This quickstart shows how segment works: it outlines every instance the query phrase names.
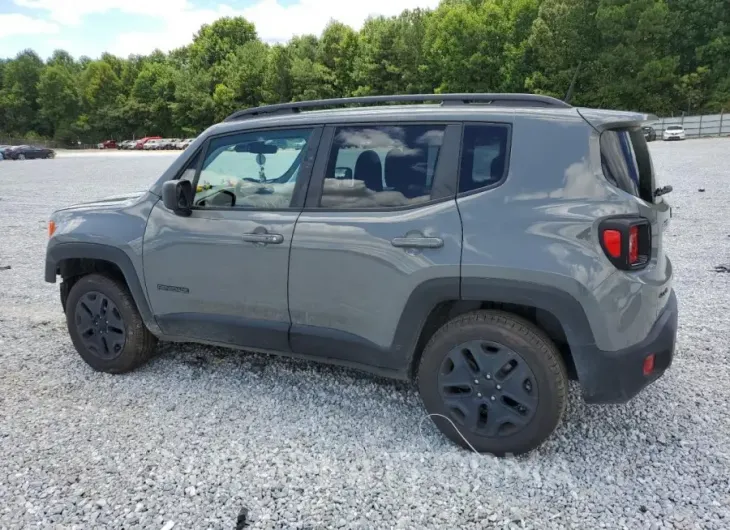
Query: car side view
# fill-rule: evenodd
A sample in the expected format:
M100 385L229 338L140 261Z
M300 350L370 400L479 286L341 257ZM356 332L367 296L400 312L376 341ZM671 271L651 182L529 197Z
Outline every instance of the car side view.
M22 145L18 146L14 146L7 149L4 152L5 157L11 160L42 159L51 159L55 157L55 151L49 148L29 145Z
M415 381L424 405L437 427L456 444L497 455L525 453L541 445L557 427L566 408L568 380L577 380L587 403L624 403L662 375L672 362L677 326L677 302L672 286L672 265L664 251L663 234L672 214L664 196L671 187L657 188L640 114L579 108L550 97L525 94L429 94L351 98L281 104L238 111L201 134L145 192L60 209L51 216L44 279L59 285L72 343L92 369L118 374L138 368L153 355L157 341L197 342L335 363L393 378Z

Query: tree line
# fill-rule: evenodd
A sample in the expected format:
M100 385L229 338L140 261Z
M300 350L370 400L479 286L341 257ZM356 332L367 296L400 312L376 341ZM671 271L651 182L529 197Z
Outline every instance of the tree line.
M533 92L563 98L575 76L572 104L668 114L711 112L730 109L730 9L726 0L445 0L434 10L408 10L395 17L369 18L360 31L332 20L321 35L297 36L285 44L266 44L258 38L254 25L242 18L224 18L200 28L189 45L164 54L158 50L146 56L119 57L106 53L96 60L57 50L45 62L32 50L21 51L14 59L0 60L0 134L53 139L64 144L155 135L167 137L193 136L237 109L280 102L375 94L466 92Z

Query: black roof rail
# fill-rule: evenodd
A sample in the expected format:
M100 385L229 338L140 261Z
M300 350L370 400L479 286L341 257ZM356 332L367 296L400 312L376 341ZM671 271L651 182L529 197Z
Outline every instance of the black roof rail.
M268 114L298 113L303 109L323 107L388 103L439 102L443 105L463 105L471 103L489 104L503 106L518 106L571 108L572 106L561 100L552 97L534 94L504 93L491 94L487 93L457 93L452 94L416 94L368 96L314 100L276 104L245 109L235 112L227 117L225 122Z

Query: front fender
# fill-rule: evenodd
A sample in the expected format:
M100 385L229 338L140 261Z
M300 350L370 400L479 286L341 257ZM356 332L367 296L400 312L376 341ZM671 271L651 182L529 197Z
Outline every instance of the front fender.
M123 250L108 245L84 242L57 242L50 240L47 251L45 269L45 281L55 284L57 275L63 273L62 265L65 259L85 259L105 261L117 266L121 271L142 318L148 329L154 334L158 336L162 334L151 310L139 277L131 259Z

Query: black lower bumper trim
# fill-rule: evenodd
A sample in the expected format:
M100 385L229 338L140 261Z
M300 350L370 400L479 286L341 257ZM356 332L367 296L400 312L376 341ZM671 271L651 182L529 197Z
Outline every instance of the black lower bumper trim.
M660 377L671 365L674 353L678 321L676 294L672 290L667 304L645 340L629 348L614 352L606 352L594 347L584 348L582 357L590 364L579 375L585 401L589 403L622 403L630 400L648 385ZM644 359L651 354L655 354L654 369L647 377L643 373Z

